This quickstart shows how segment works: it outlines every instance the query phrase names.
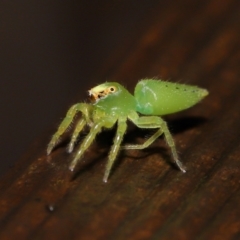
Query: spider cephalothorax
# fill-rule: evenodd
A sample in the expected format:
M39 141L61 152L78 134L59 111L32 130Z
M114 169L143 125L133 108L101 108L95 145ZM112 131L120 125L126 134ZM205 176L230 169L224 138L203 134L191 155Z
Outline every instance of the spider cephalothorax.
M77 163L80 159L85 151L88 149L98 133L104 128L111 128L117 122L117 129L112 148L110 151L106 168L104 175L103 181L107 182L112 166L120 149L120 146L127 128L127 120L132 121L138 128L156 128L157 130L153 135L142 144L138 145L130 145L122 146L121 149L143 149L147 147L157 139L160 135L164 134L168 145L171 149L174 161L181 171L185 173L185 169L179 160L173 139L169 131L166 122L159 116L180 111L190 107L194 105L202 99L208 94L207 90L198 87L152 79L146 79L138 82L135 88L134 96L127 91L123 86L115 82L107 82L97 86L88 91L93 102L89 104L85 103L78 103L72 106L68 111L66 116L60 125L57 131L52 137L47 149L47 154L50 154L52 150L57 143L60 137L67 129L73 120L78 111L83 115L76 125L68 147L68 151L72 152L78 136L85 126L91 127L88 135L87 135L78 149L70 165L69 169L73 171Z

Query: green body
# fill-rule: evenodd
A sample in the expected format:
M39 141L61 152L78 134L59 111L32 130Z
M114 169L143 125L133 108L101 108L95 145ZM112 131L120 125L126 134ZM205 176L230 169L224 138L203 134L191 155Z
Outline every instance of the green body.
M52 137L47 149L47 154L50 154L52 150L58 142L61 136L68 128L78 112L82 113L82 117L77 123L73 133L67 151L72 152L78 137L83 128L87 126L91 129L85 138L79 148L73 160L70 165L69 169L73 171L77 163L80 159L85 151L89 148L98 133L104 128L112 128L117 122L117 130L109 156L103 180L107 182L110 171L120 149L143 149L147 147L157 139L160 135L164 134L166 141L170 148L175 162L182 172L186 171L181 162L179 161L174 141L169 131L166 123L160 116L180 111L189 108L198 102L208 94L207 90L198 87L158 80L146 79L138 82L135 89L134 96L127 91L123 86L115 82L107 82L97 86L88 91L94 103L78 103L72 106L68 111L66 116L61 123L57 131ZM153 135L142 144L121 146L122 140L127 128L127 120L132 121L138 128L156 128L157 130Z
M133 95L128 92L123 86L118 83L114 82L108 82L103 84L102 83L103 88L106 88L111 86L115 86L116 88L117 89L115 93L107 95L108 96L104 97L92 105L98 109L99 109L109 116L114 116L116 115L127 116L131 110L136 110L136 106L137 104L135 99Z
M135 88L134 96L127 91L123 86L118 83L114 82L108 82L101 85L105 87L115 85L118 90L115 94L111 94L97 102L94 106L101 108L105 113L114 114L128 115L130 111L134 110L144 115L153 115L162 116L168 114L174 113L188 108L194 105L204 98L208 93L208 91L199 87L159 80L146 79L138 82Z
M137 102L137 106L136 110L140 113L146 115L160 115L160 116L177 112L188 108L194 105L207 95L207 91L204 89L198 87L164 81L158 80L147 80L147 79L139 82L136 87L134 92L135 98Z

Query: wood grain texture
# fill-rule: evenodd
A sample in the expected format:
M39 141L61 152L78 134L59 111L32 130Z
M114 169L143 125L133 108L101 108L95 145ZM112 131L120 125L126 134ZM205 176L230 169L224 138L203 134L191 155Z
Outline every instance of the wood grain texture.
M114 130L100 134L91 148L87 151L74 176L67 168L73 156L66 153L67 137L47 158L46 148L51 132L49 131L33 143L30 149L1 180L0 187L0 239L112 239L116 240L129 239L133 240L154 239L220 239L240 239L240 126L239 122L240 84L240 2L236 0L221 1L213 0L207 1L185 0L181 1L161 1L149 9L139 28L130 40L126 37L121 45L111 53L104 63L100 63L99 71L95 73L94 79L113 79L122 83L131 90L139 79L146 77L155 77L197 85L208 89L210 94L206 99L196 106L186 111L172 115L167 118L182 160L188 170L185 175L172 164L170 154L162 138L144 151L126 151L121 153L107 184L102 182L107 156ZM127 133L125 142L142 142L150 132L133 128Z

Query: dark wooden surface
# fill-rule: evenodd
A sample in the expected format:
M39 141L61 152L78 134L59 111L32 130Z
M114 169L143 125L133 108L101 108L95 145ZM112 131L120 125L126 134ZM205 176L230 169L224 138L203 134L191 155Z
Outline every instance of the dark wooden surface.
M188 170L185 175L172 165L168 149L161 138L145 151L129 151L121 153L107 184L102 182L104 168L114 132L112 131L100 134L94 144L85 155L83 160L79 165L78 171L73 177L67 166L73 157L65 152L67 138L48 158L45 151L49 138L55 129L47 132L32 144L28 151L1 180L0 187L0 239L132 239L240 239L240 90L240 4L239 0L217 1L193 1L186 0L182 1L160 1L150 8L131 39L127 38L109 55L105 62L99 62L100 66L93 79L113 79L122 83L132 90L138 79L145 77L156 77L198 85L208 89L210 94L206 99L196 106L186 111L172 115L167 118L182 160ZM126 142L143 142L149 132L132 128L126 136Z

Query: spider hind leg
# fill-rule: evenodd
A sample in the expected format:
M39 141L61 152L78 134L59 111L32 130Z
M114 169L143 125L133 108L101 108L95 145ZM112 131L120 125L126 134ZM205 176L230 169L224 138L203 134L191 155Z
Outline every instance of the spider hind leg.
M186 171L185 167L183 165L180 160L179 160L174 141L166 123L161 117L155 116L142 116L140 117L135 113L130 116L129 117L132 122L137 126L140 128L158 128L158 131L152 136L144 143L139 145L129 145L123 146L123 149L143 149L147 147L155 141L160 135L164 134L167 144L170 147L173 158L173 159L180 170L185 173Z

